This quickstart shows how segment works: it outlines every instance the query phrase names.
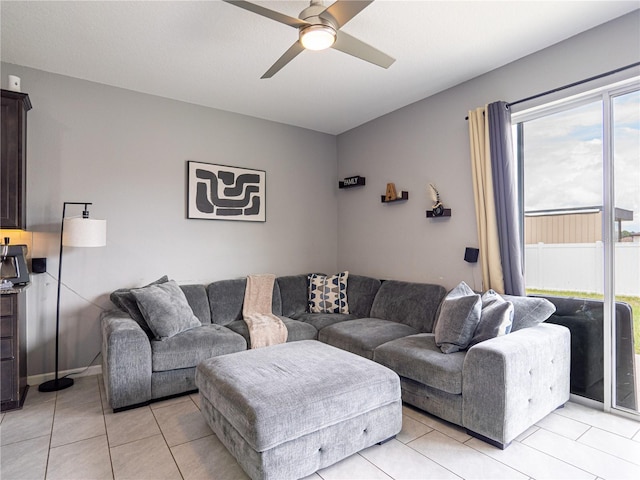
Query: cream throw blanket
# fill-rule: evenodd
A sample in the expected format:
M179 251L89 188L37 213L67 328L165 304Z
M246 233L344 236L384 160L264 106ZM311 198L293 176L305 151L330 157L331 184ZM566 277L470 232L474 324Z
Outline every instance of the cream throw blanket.
M275 279L275 275L271 274L262 274L260 275L248 275L247 280L243 308L243 317L248 326L250 338L251 349L283 343L287 340L287 329L282 320L272 313L272 296Z

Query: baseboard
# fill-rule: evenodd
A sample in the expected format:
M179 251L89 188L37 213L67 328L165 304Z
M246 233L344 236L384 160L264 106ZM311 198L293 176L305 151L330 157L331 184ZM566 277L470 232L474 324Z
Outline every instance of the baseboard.
M94 366L72 369L59 372L58 376L61 377L71 375L76 378L87 376L97 375L102 373L102 365L94 365ZM37 375L28 376L27 381L28 385L35 386L55 378L55 372L51 372Z

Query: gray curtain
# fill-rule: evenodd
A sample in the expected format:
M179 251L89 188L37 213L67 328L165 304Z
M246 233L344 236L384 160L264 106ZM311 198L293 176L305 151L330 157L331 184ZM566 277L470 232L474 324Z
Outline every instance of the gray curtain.
M516 166L513 154L511 124L511 115L507 102L495 102L488 105L488 115L491 165L497 221L500 252L504 281L504 289L506 294L523 296L525 292L522 255L520 225L518 213L518 195Z

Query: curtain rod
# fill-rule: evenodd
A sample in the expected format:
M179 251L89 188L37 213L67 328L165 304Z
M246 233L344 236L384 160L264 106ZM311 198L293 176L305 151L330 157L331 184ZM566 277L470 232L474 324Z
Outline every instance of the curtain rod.
M636 62L631 64L603 73L578 81L568 84L537 94L521 99L506 104L509 107L545 96L554 93L577 86L608 76L618 73L625 70L640 66L640 62ZM464 118L468 121L468 116Z

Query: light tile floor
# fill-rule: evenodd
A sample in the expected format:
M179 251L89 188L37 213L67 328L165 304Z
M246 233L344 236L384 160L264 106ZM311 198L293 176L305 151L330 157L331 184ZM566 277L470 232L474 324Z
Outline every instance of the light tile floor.
M0 476L1 480L74 479L188 479L247 479L235 460L210 430L200 412L198 395L184 396L113 415L106 402L101 376L77 378L74 387L59 392L41 393L34 387L30 389L24 409L0 415ZM463 429L410 407L403 407L403 429L396 439L381 446L373 446L309 477L304 480L411 479L640 479L640 422L614 416L573 403L569 403L528 429L504 451L469 436Z

